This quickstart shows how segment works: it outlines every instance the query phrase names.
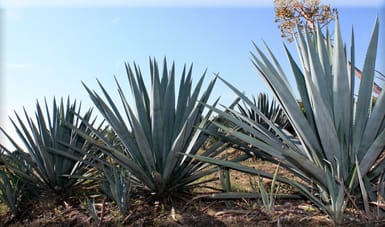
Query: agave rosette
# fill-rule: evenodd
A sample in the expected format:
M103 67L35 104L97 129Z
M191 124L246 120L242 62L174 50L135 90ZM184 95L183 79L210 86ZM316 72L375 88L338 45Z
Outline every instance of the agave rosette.
M349 201L349 197L354 196L365 201L368 193L370 198L375 198L375 193L373 187L375 179L383 174L384 159L378 161L385 145L385 96L383 90L372 108L372 91L375 73L375 67L379 29L378 20L376 20L365 59L362 72L362 78L357 91L357 98L355 98L355 60L354 33L352 39L350 50L350 60L347 54L341 36L339 24L337 18L333 45L329 36L324 37L318 26L313 36L306 31L300 32L296 42L301 66L299 66L285 46L285 50L292 69L303 106L299 106L294 91L289 85L288 78L270 49L266 45L268 56L255 45L258 56L252 53L252 61L258 72L262 76L277 98L284 110L297 136L276 125L263 114L252 101L236 88L221 78L263 121L271 127L272 132L267 131L264 127L232 108L228 108L224 111L213 107L208 108L217 112L220 116L236 125L240 130L236 130L217 123L217 125L239 140L240 144L248 143L261 152L272 157L284 167L302 179L306 183L280 178L276 178L298 188L300 192L312 201L321 209L330 215L333 220L339 223L343 221L343 213ZM195 156L197 159L255 174L262 172L234 163Z
M19 145L4 129L0 128L0 130L4 133L16 150L11 151L3 146L1 146L6 155L5 165L18 176L40 188L48 188L58 193L65 191L72 188L77 185L92 183L94 173L88 164L92 163L95 156L94 152L90 153L92 146L79 134L87 134L91 136L92 132L88 127L80 118L81 106L77 107L76 102L71 103L69 97L66 104L62 98L59 105L54 98L51 113L46 102L45 100L45 114L38 101L36 104L35 120L24 110L25 118L24 122L16 112L16 120L10 119L13 125L19 138L24 146ZM81 116L88 121L91 122L92 111L91 109ZM65 126L70 124L72 128Z
M131 176L145 185L145 189L159 196L171 196L175 192L186 192L206 181L195 182L217 170L213 167L209 167L205 164L180 154L197 154L207 138L207 134L203 133L200 128L210 131L217 129L207 121L212 111L203 115L204 105L208 100L216 80L211 81L200 97L199 96L203 84L204 74L194 88L192 84L192 66L188 69L184 66L177 95L175 89L175 64L169 70L165 58L162 72L155 60L150 60L151 88L147 90L141 71L135 63L133 68L126 63L126 70L134 103L129 103L120 84L116 81L120 98L124 111L121 111L100 82L99 83L104 99L85 85L86 89L92 100L119 139L124 150L116 149L104 135L95 131L105 143L101 148L120 165L131 172ZM201 154L212 158L221 152L222 147L218 144Z

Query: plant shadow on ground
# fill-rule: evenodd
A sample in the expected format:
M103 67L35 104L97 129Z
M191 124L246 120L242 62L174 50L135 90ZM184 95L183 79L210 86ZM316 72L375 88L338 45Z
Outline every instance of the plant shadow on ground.
M284 199L275 201L274 208L271 214L266 213L261 202L257 199L217 200L202 196L198 196L185 200L173 200L172 205L163 205L148 197L143 196L143 194L133 192L127 216L120 215L116 206L104 197L96 189L80 191L70 194L59 196L52 194L46 194L24 205L24 211L16 218L1 205L0 211L0 226L119 226L300 226L334 226L327 216L305 200L294 200ZM234 190L241 192L250 190L250 176L236 171L230 172ZM352 209L347 211L344 226L363 226L367 225L364 215L356 212ZM244 164L272 172L277 168L270 163L259 160L247 160ZM95 220L83 204L86 196L94 200L99 220ZM285 193L294 191L290 188L282 187ZM201 188L198 194L211 192ZM378 226L385 225L385 222L377 222ZM214 186L218 187L219 182Z

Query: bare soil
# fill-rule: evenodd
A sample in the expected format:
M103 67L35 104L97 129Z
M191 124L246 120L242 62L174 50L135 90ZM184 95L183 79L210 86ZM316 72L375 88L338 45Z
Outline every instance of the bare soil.
M93 219L89 212L84 206L81 200L86 197L81 191L72 195L64 195L60 197L53 195L46 195L26 205L24 211L16 217L6 210L4 205L0 203L0 226L202 226L206 227L211 226L311 226L334 226L327 216L306 200L302 199L276 199L271 213L267 213L261 201L257 199L215 200L201 195L183 200L174 201L168 205L164 205L152 199L133 194L127 216L122 216L115 205L102 196L95 194L94 200L99 220ZM231 171L232 191L245 192L252 191L250 185L251 176L235 171ZM363 226L368 225L367 220L363 214L357 212L353 209L347 209L344 226ZM243 164L268 171L273 173L277 167L267 162L248 160ZM286 185L280 188L286 193L295 191ZM385 226L385 220L369 225ZM280 174L290 174L284 171L280 169ZM269 187L269 180L265 180L266 187ZM219 181L214 186L218 187Z

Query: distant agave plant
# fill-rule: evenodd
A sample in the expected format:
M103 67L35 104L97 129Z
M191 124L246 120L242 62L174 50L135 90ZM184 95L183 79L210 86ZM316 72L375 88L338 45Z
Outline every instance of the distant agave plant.
M247 143L278 161L282 167L287 169L304 181L298 182L277 176L278 180L292 185L325 212L338 224L342 224L344 211L352 197L360 198L365 210L369 213L368 198L375 199L376 186L378 182L383 183L383 172L385 161L380 158L385 146L385 92L382 91L372 109L372 91L374 78L379 29L378 20L376 21L367 52L362 73L362 79L359 85L357 99L355 98L354 57L355 51L353 34L349 61L341 35L339 24L337 19L333 49L330 37L326 37L326 42L319 28L317 28L313 37L307 32L300 33L296 41L302 68L295 62L289 51L285 48L297 85L298 90L303 106L304 114L298 104L285 73L271 51L267 48L270 58L255 46L259 56L252 55L253 63L259 73L266 81L283 107L297 135L296 137L278 127L259 110L252 101L230 84L222 79L264 122L270 126L273 133L268 131L261 125L241 113L229 108L223 111L211 106L210 109L216 111L220 116L236 125L242 131L237 131L220 124L216 124L243 143ZM249 168L236 163L196 156L191 156L199 160L271 178L272 176L255 169Z
M45 100L46 115L37 101L36 107L35 120L24 111L25 117L25 122L16 112L16 120L10 119L16 130L18 136L24 146L19 145L4 129L0 129L6 136L17 151L13 152L2 146L6 155L5 162L5 166L17 175L26 181L33 183L39 188L48 188L57 193L66 191L76 185L93 182L88 164L94 162L95 154L89 155L92 147L79 133L91 135L91 131L86 124L80 120L80 112L81 108L76 106L76 101L71 104L69 98L66 105L62 98L59 106L54 98L51 113L46 102ZM81 117L91 122L91 109ZM73 129L66 126L67 125L72 125Z
M290 123L284 111L281 106L277 104L276 100L274 98L270 103L268 95L264 93L259 93L257 100L254 96L252 99L253 106L256 106L259 111L266 117L273 122L279 127L283 129L287 129L291 130L290 127ZM242 104L238 103L237 106L239 111L242 115L247 117L248 119L252 120L268 129L271 127L267 124L253 108L251 108L245 103Z
M89 139L121 166L130 172L131 176L145 185L144 189L149 191L161 198L169 198L180 193L184 193L197 186L205 183L205 181L195 182L199 179L216 171L215 167L208 167L207 163L202 163L180 154L197 154L207 138L206 134L202 133L201 129L214 130L207 121L212 111L203 116L204 105L208 100L215 82L212 80L199 99L199 94L203 83L204 75L200 79L194 89L192 85L192 67L183 70L177 95L175 89L175 68L174 63L169 70L165 59L162 71L155 60L150 60L151 84L147 90L140 68L134 63L134 69L126 63L126 70L134 103L129 103L124 94L121 85L116 81L124 112L119 109L101 83L99 84L105 99L84 85L92 100L119 139L124 149L118 149L106 136L95 130L94 132L104 141L105 145L99 145L96 140ZM218 146L212 148L202 153L202 155L213 157L219 153Z

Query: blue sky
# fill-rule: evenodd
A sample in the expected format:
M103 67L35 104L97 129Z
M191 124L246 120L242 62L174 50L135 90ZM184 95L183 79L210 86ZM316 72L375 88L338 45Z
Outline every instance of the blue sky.
M91 88L98 90L96 79L100 80L111 93L116 94L116 88L113 77L115 75L120 83L124 85L128 94L129 90L124 67L125 62L131 63L135 61L141 68L145 76L148 75L148 57L154 57L161 62L165 56L170 63L175 60L177 72L180 72L184 64L194 64L194 73L196 80L207 69L206 82L214 77L212 73L218 73L224 78L249 95L255 95L268 90L251 64L249 51L253 51L252 40L260 47L264 40L278 57L284 68L289 69L282 47L283 41L280 37L280 32L274 21L274 11L272 2L245 8L241 5L218 5L207 7L115 7L94 7L86 5L82 7L66 6L25 7L17 6L6 7L3 11L2 34L3 43L2 62L2 115L1 125L8 129L10 125L7 116L14 116L13 111L21 113L23 105L32 116L36 100L43 101L45 96L50 103L54 96L58 98L67 96L80 101L87 109L91 104L81 81ZM348 7L337 3L344 40L349 42L351 27L354 26L356 42L356 56L359 67L362 62L376 15L380 17L381 27L380 47L378 57L383 60L385 56L385 30L384 7L377 1L374 5ZM234 96L222 83L217 83L212 98L221 96L224 104L230 102ZM384 73L385 68L384 64L378 64L377 68ZM295 52L294 44L288 44L291 50Z

